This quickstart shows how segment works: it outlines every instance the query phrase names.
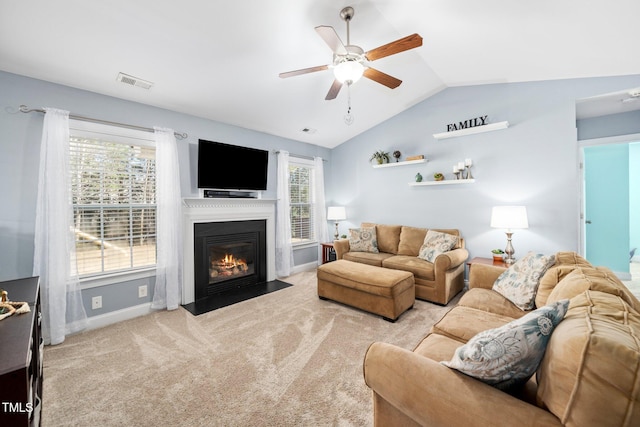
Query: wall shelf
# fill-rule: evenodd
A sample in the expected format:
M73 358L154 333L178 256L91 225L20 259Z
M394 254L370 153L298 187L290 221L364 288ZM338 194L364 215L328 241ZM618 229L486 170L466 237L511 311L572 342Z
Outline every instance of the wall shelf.
M445 132L434 134L433 135L434 138L439 140L449 138L469 135L474 134L481 133L503 129L509 128L509 121L503 121L501 122L493 123L485 125L462 129L455 131Z
M475 179L461 179L457 180L452 179L452 180L435 181L415 182L410 182L409 185L412 186L432 186L445 185L466 184L470 184L475 183Z
M371 166L374 168L382 168L400 166L408 165L413 164L419 164L424 163L428 161L428 159L416 159L418 160L413 160L398 162L394 162L379 164L375 164Z

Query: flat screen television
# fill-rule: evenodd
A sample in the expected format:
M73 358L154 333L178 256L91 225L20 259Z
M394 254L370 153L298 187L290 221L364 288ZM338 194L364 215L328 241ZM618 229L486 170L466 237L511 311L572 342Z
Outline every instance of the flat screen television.
M232 190L259 191L267 190L267 182L269 151L245 147L200 139L198 146L198 168L197 172L198 188L207 189Z

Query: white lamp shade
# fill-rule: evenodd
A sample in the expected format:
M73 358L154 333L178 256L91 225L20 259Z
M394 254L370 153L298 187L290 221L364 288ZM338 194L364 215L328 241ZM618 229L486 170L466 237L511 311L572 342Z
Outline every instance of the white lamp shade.
M492 208L491 223L491 227L495 228L510 229L524 229L528 228L528 218L525 206L497 206Z
M335 207L328 207L327 219L330 220L345 220L346 218L346 212L345 207L339 207L333 206Z
M335 66L334 71L334 75L336 79L342 83L348 82L349 84L357 82L362 76L364 71L364 66L358 61L347 60L342 62Z

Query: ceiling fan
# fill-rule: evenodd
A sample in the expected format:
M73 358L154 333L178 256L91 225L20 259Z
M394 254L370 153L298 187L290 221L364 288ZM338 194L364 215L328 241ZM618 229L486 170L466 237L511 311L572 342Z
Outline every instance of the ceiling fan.
M333 69L335 79L325 98L327 100L335 99L344 84L350 85L363 76L390 88L394 89L400 85L402 81L369 66L369 62L421 46L422 42L422 37L416 33L365 52L361 47L350 44L349 24L354 15L354 8L346 7L341 10L340 15L347 25L347 45L343 43L332 26L319 26L314 29L333 51L333 62L329 64L281 73L279 77L286 78L329 69Z

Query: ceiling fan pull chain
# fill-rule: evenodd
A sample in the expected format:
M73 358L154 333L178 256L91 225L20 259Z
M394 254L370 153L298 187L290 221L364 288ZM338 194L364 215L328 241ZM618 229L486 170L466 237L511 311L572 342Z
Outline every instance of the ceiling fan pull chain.
M350 88L350 84L347 85L348 101L348 108L347 113L344 117L344 120L345 124L350 125L354 122L354 118L352 114L351 113L351 109Z

